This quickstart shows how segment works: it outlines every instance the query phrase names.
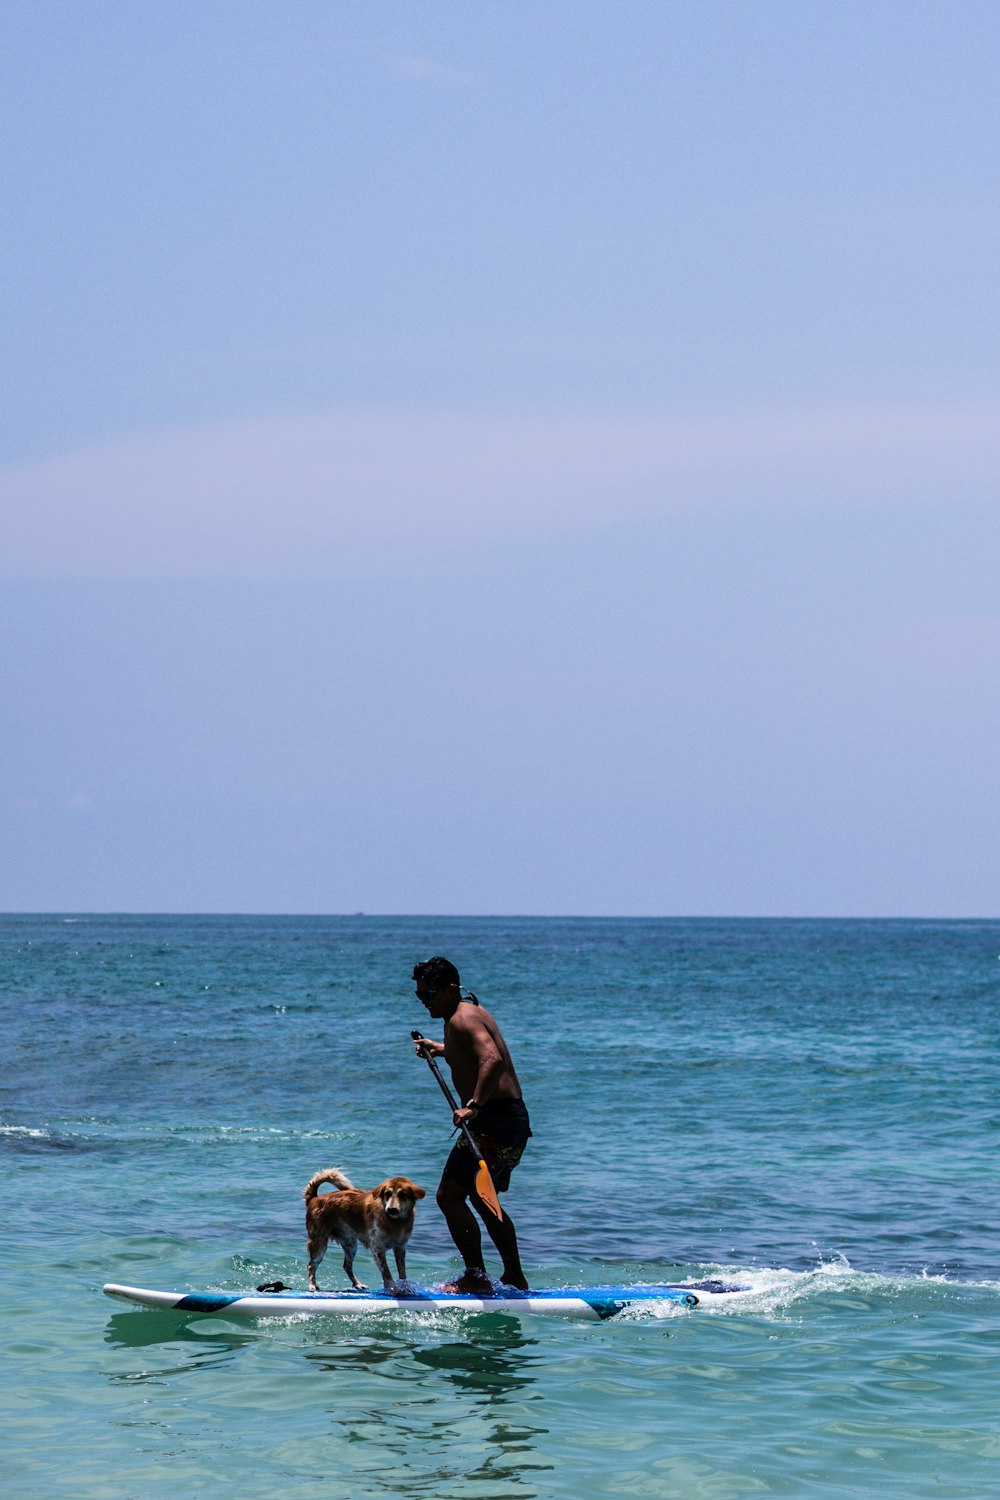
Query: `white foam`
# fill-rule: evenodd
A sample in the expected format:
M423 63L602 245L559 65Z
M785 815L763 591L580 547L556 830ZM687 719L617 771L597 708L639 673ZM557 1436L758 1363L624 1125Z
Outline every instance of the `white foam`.
M784 1267L718 1265L699 1269L699 1278L715 1279L747 1290L737 1293L698 1292L700 1308L716 1313L750 1316L781 1316L794 1309L804 1311L807 1304L839 1295L864 1299L898 1298L935 1285L955 1290L970 1289L1000 1291L999 1283L962 1281L925 1270L918 1274L889 1274L855 1269L844 1255L839 1255L804 1271Z

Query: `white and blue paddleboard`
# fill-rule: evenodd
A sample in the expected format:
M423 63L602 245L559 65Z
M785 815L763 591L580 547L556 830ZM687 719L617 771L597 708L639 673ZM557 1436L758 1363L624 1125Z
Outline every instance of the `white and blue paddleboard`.
M453 1310L468 1312L497 1312L605 1320L631 1308L667 1302L690 1308L746 1289L715 1282L676 1285L611 1286L533 1290L522 1294L505 1287L493 1295L479 1296L444 1292L409 1284L404 1295L373 1290L357 1291L306 1292L289 1289L247 1292L199 1291L162 1291L109 1283L102 1288L108 1296L149 1307L191 1314L218 1314L254 1317L284 1317L304 1315L350 1316L359 1314Z

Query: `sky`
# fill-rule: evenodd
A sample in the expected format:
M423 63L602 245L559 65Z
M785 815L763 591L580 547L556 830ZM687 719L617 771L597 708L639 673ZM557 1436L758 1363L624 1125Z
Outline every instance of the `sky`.
M991 1L682 0L322 3L251 0L7 0L0 13L4 398L0 457L0 910L28 911L998 917L1000 739L999 9Z

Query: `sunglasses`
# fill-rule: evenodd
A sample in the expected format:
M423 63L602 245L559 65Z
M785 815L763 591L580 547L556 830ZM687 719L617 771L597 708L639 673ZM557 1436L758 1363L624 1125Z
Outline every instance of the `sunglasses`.
M417 988L415 992L418 999L423 1002L427 1002L431 1000L436 991L428 989Z

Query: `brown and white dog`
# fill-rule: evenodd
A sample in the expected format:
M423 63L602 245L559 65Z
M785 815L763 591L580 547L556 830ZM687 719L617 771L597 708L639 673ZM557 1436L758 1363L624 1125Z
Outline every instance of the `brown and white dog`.
M357 1291L367 1288L355 1278L353 1263L358 1245L363 1244L369 1249L381 1273L384 1290L393 1286L385 1252L392 1248L399 1280L405 1280L405 1250L413 1228L416 1202L425 1196L425 1190L403 1176L391 1177L371 1191L357 1190L347 1177L335 1167L315 1174L305 1189L309 1289L318 1291L316 1273L331 1238L337 1240L344 1252L344 1270ZM317 1188L324 1183L332 1183L338 1191L320 1195Z

